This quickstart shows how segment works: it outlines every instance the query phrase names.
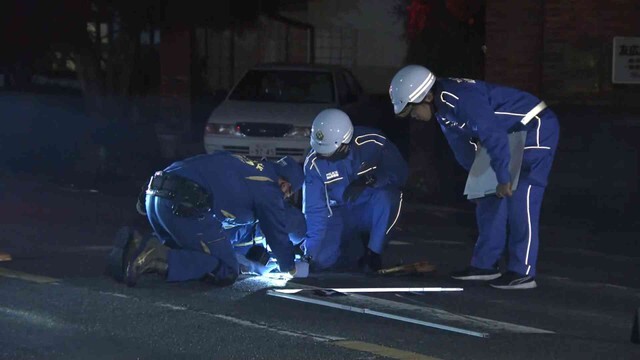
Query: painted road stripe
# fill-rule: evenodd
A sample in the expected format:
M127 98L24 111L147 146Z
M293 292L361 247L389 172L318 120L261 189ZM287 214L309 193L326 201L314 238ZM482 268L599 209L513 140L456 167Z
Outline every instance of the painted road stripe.
M388 358L404 360L440 360L437 358L407 351L397 349L374 344L358 341L350 341L336 341L331 344L354 350L371 353L377 355L383 356Z
M440 324L419 320L411 318L359 307L345 305L327 301L314 299L301 296L279 293L268 289L267 295L272 296L279 297L296 301L314 304L338 309L381 317L405 322L452 332L477 337L485 338L490 335L486 333L482 333Z
M342 302L344 306L352 306L360 308L374 309L388 313L396 313L400 311L404 313L410 312L413 318L426 319L433 321L459 324L464 327L478 330L478 333L509 333L532 334L552 334L556 333L553 331L505 322L474 316L453 313L440 309L429 307L426 303L422 305L414 305L403 302L394 301L376 297L356 294L350 294L346 296L337 297L332 299L337 303ZM302 288L320 289L316 287L290 282L287 284Z
M483 318L474 316L458 314L435 308L432 308L426 305L420 306L374 297L354 294L348 296L352 302L364 307L371 307L375 306L383 310L408 311L420 316L420 318L436 319L442 321L458 323L476 329L492 332L525 333L546 334L552 334L555 332L547 330Z
M463 288L453 288L431 287L406 287L402 288L396 287L384 288L381 287L377 288L320 288L316 289L308 288L291 289L293 288L279 289L275 289L272 291L288 294L293 294L305 291L312 291L316 290L325 291L333 291L341 293L388 293L409 292L413 293L430 292L454 292L463 291Z
M32 282L44 284L51 284L59 282L60 280L54 278L31 274L9 269L4 268L0 268L0 276L10 278L14 278Z
M279 328L262 323L246 320L223 314L218 314L201 311L192 310L186 307L161 302L157 302L153 305L176 311L189 311L216 318L242 326L257 329L274 333L284 336L309 339L315 341L348 349L385 357L393 359L404 360L412 359L419 360L440 360L440 359L421 354L393 348L360 341L352 341L342 337L324 335ZM124 294L108 292L100 292L101 294L123 298L130 298Z
M395 240L391 240L393 241L389 241L389 245L405 246L408 245L415 245L413 244L408 242Z

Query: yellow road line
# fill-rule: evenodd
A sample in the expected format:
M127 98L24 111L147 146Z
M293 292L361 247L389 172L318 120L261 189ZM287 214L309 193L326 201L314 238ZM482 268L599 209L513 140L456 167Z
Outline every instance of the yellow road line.
M370 353L393 359L406 360L441 360L438 358L429 356L412 352L397 349L374 344L358 341L351 341L347 340L345 341L332 341L331 344L349 349Z
M45 276L35 275L31 274L9 269L4 268L0 268L0 277L14 278L32 282L44 284L55 283L61 280Z

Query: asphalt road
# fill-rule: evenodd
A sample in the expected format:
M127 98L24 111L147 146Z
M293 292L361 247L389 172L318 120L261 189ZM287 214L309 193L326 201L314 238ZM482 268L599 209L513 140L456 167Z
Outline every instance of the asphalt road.
M640 258L634 232L591 230L588 219L570 218L547 209L543 221L538 288L530 291L498 291L478 283L457 282L446 278L449 271L465 265L471 253L475 234L473 216L468 208L448 208L408 203L400 222L401 230L394 238L384 262L388 265L428 259L439 267L437 273L424 277L375 277L358 274L317 274L307 279L289 281L246 276L229 288L213 288L197 281L179 284L167 283L150 275L135 288L129 288L103 276L104 260L117 227L136 218L134 207L136 188L131 195L63 189L27 176L2 178L2 234L0 248L11 252L16 260L0 264L0 359L423 359L640 359L640 345L630 343L632 318L640 306ZM312 290L318 287L463 287L462 292L361 294L344 296L321 296ZM305 290L286 296L273 290L298 287Z

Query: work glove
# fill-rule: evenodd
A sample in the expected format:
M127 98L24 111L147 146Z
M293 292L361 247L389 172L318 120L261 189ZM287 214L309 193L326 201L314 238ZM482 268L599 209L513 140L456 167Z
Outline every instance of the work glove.
M278 267L277 262L271 260L264 265L260 263L247 259L244 255L239 254L235 254L241 269L241 273L246 274L252 274L263 275L268 273L272 271Z
M295 263L295 268L289 271L289 274L293 276L295 278L304 278L308 277L309 273L309 264L307 261L303 260L296 260Z
M376 173L368 173L359 177L355 180L350 183L347 187L343 193L343 202L353 202L358 199L364 190L368 187L374 187L377 181Z

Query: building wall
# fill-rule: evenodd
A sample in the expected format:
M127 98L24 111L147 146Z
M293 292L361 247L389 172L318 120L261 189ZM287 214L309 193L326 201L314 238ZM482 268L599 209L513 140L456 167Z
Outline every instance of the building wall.
M485 80L519 88L529 91L535 94L539 94L541 89L542 56L542 15L543 11L542 0L487 0L486 11L486 39Z
M407 44L402 35L404 31L402 19L394 14L395 7L399 4L400 0L309 0L305 11L282 13L285 15L309 23L315 27L316 35L316 60L320 63L328 63L341 64L351 69L361 82L365 90L372 93L386 93L391 79L394 74L403 64L407 49Z
M486 12L486 43L487 47L485 71L487 80L524 89L552 101L573 102L577 103L626 104L638 103L640 99L640 85L615 85L611 83L612 41L614 36L640 36L640 7L637 0L614 0L610 1L590 0L521 0L517 1L501 0L488 0Z
M577 1L565 0L547 0L545 4L543 90L549 97L570 100L578 100L582 99L607 103L627 103L640 100L640 85L615 85L611 83L612 67L612 42L614 36L640 36L640 5L637 0L616 0L610 1L588 0Z

